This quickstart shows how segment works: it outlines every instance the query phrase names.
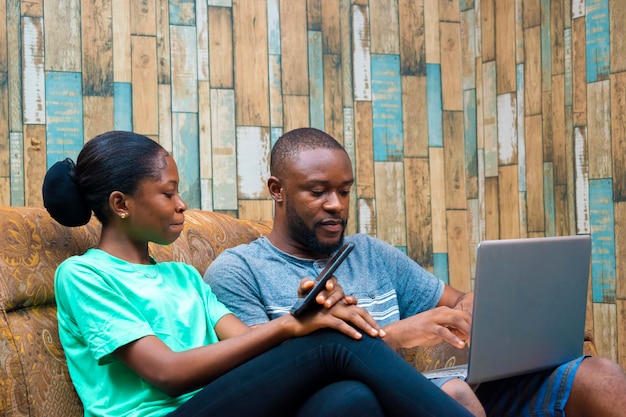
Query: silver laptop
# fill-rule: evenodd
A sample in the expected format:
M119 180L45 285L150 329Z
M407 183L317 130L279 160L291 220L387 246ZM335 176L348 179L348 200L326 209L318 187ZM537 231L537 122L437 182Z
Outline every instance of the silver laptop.
M476 275L472 325L468 364L424 373L425 377L462 376L471 384L509 377L557 366L582 355L583 347L587 294L591 253L591 239L589 235L484 241L479 244L477 251Z

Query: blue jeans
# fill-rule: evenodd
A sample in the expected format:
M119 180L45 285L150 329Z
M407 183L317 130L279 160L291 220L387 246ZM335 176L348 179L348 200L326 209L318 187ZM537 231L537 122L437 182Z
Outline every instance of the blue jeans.
M339 381L355 381L364 385L372 391L386 416L408 417L415 416L472 416L467 410L425 378L380 339L364 336L361 341L354 340L336 331L322 330L305 337L290 340L245 363L211 382L186 403L169 415L170 417L191 416L282 416L297 416L300 409L310 407L309 399L316 396L325 397L324 388ZM346 403L337 404L337 408L350 407L350 395L345 397ZM344 396L334 394L335 401L340 401Z

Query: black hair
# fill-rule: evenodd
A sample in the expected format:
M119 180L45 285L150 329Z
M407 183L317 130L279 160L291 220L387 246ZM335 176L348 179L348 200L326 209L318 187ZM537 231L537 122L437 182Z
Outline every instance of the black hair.
M163 147L153 140L137 133L122 131L111 131L99 135L88 141L78 155L76 164L69 158L54 164L46 173L42 189L44 205L52 217L64 226L78 226L86 224L90 219L92 210L98 220L104 225L108 224L109 206L109 198L112 192L119 191L128 195L135 193L140 182L145 179L159 179L163 168L167 165L163 158L169 154Z
M285 133L279 138L273 147L271 152L270 169L270 174L274 176L280 177L285 170L288 163L292 160L301 152L307 150L312 150L321 148L345 150L341 144L331 136L321 130L310 128L298 128Z

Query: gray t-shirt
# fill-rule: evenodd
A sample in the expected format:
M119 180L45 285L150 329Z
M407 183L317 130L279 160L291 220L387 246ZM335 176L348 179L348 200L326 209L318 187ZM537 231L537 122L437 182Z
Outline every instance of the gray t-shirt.
M261 324L282 315L287 314L297 299L297 290L300 280L305 277L315 278L325 265L326 260L301 259L282 252L271 244L267 238L261 237L255 241L226 250L211 263L204 276L219 300L248 325ZM347 295L356 295L360 306L366 309L383 326L435 307L443 294L444 283L393 246L364 234L347 235L345 240L354 242L355 247L334 274Z

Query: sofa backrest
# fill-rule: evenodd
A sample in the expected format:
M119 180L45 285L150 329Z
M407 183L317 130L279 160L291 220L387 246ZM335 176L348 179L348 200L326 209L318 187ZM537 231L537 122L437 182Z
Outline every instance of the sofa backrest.
M55 268L69 256L80 254L97 245L101 225L93 218L85 227L65 228L52 219L43 208L0 207L0 416L20 417L24 416L71 417L83 415L82 406L71 384L62 348L58 338L53 284ZM158 261L177 260L194 265L202 274L213 259L225 249L242 243L246 243L271 230L271 224L247 221L217 213L189 209L186 213L186 224L183 232L177 241L167 246L151 245L151 253Z

